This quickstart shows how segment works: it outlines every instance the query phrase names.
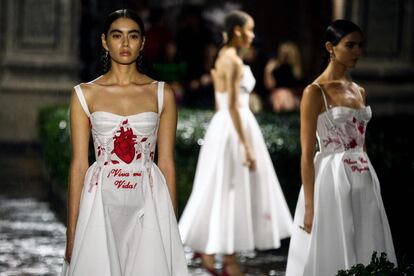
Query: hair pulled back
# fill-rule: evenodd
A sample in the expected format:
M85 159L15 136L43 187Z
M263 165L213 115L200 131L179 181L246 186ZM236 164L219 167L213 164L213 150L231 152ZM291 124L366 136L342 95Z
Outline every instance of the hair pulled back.
M245 27L244 26L248 20L249 16L250 15L240 10L236 10L227 14L224 21L224 32L225 36L224 43L228 43L233 39L234 35L234 30L236 26L243 27Z
M145 29L144 24L142 20L138 14L134 11L129 9L121 9L113 12L109 14L104 23L102 34L103 34L107 37L110 27L114 21L120 18L125 18L130 19L136 22L141 32L142 37L145 37ZM103 74L109 71L111 66L110 57L108 53L105 49L102 49L102 57L101 57L103 69ZM141 50L136 63L138 71L142 71L140 68L142 64L143 55Z
M363 33L359 26L351 21L343 19L339 19L331 23L327 28L325 32L325 37L323 45L324 52L323 59L321 66L321 69L324 70L328 64L330 57L329 53L325 47L326 42L331 42L335 47L340 42L342 38L349 34L355 32L359 32L362 36Z

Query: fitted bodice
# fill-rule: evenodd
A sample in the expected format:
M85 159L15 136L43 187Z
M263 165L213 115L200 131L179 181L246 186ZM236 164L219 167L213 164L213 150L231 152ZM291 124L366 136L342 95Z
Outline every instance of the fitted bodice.
M317 134L319 146L321 152L332 152L355 151L362 151L365 141L365 133L367 124L372 116L370 107L369 106L357 109L342 106L338 106L330 109L319 115L317 125Z
M90 114L80 86L74 87L85 113L89 116L96 160L100 166L114 165L132 165L136 167L142 167L149 168L152 166L157 139L157 135L159 123L159 114L162 108L163 94L163 83L158 83L158 113L154 112L144 112L127 116L123 116L109 112L103 111L97 111Z
M239 97L238 99L240 108L249 108L249 94L253 91L256 81L250 68L248 65L243 65L243 72L242 77L240 83ZM228 92L219 92L215 91L215 96L218 108L219 109L228 109L229 105L229 99Z
M146 112L137 114L130 116L121 116L106 112L93 112L90 117L92 134L95 152L96 161L101 165L116 164L133 164L140 167L150 167L154 158L155 147L157 139L158 119L158 114L154 112Z
M372 115L371 108L367 106L360 108L354 108L343 106L337 106L329 108L324 90L322 88L318 83L313 83L320 88L326 110L318 116L317 125L317 135L320 152L326 153L330 153L350 151L363 151L365 140L366 127Z

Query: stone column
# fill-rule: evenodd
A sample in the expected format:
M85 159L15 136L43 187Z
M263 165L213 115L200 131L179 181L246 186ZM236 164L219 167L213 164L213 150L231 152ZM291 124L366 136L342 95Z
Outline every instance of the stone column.
M1 32L0 45L0 143L32 143L38 141L37 132L37 117L39 109L43 106L68 102L71 89L78 81L79 57L78 59L79 7L78 0L1 0L0 5L0 28Z
M372 106L375 114L381 113L386 114L409 113L414 115L414 2L410 0L351 0L346 2L345 13L345 17L357 23L362 28L365 33L366 40L363 57L352 74L355 80L365 87L367 94L368 103Z

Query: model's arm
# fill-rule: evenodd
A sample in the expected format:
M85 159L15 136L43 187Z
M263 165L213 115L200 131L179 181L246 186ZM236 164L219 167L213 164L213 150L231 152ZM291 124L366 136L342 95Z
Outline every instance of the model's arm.
M160 118L160 122L158 134L158 166L165 177L174 209L177 213L176 190L176 178L174 150L175 146L177 121L177 114L174 91L167 85L165 85L164 102Z
M67 211L68 209L67 220L67 243L65 257L67 261L70 261L72 253L74 239L77 220L79 211L80 197L86 172L89 166L88 159L89 129L89 123L88 118L82 108L75 92L76 91L72 91L70 106L70 120L71 142L71 160L69 173L68 194Z
M256 163L254 154L249 140L248 140L243 127L239 111L239 93L240 83L242 75L242 64L236 61L232 60L226 66L226 68L222 68L225 70L225 79L227 83L226 85L229 89L229 110L231 118L239 138L241 142L245 149L246 154L246 158L245 163L250 169L254 170Z
M364 105L366 106L366 92L364 88L360 86L358 86L358 88L361 94ZM364 142L363 149L365 153L367 151L366 146L365 140Z
M303 189L304 189L305 205L304 227L306 232L311 233L314 213L314 191L315 171L313 159L314 157L316 141L316 134L317 120L318 116L321 111L321 93L316 86L308 86L304 91L300 108L300 127L301 153L301 174Z
M217 73L217 70L213 68L213 69L210 70L211 78L213 86L214 93L216 93L217 89L217 87L216 86L219 80ZM218 108L218 105L216 96L214 94L215 104L215 109L217 112Z

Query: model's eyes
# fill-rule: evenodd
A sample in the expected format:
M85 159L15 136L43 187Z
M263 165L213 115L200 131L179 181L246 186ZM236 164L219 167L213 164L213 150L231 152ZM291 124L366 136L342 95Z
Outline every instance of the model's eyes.
M361 48L363 47L363 42L358 43L354 42L347 42L345 45L345 47L349 48L347 49L352 49L356 47Z
M350 49L352 49L354 47L355 43L351 42L348 43L347 42L345 46Z
M112 38L118 39L121 38L121 34L115 33L113 33L112 36Z
M139 35L137 34L131 34L130 37L132 39L139 39Z

